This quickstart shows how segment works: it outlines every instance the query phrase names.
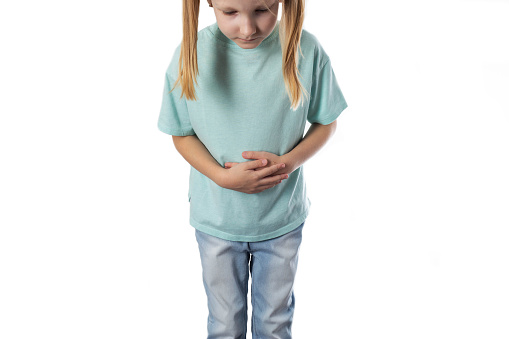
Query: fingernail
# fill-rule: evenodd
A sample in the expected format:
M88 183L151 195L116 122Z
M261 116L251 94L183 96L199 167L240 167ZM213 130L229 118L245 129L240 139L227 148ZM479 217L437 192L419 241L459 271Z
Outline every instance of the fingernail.
M284 162L281 167L282 168L286 167L285 166Z
M266 165L267 161L266 159L262 159L262 164L265 165Z

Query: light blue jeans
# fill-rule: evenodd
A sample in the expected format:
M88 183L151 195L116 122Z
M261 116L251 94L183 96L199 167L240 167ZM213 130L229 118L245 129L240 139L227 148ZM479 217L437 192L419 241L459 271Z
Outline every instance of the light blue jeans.
M298 255L301 242L304 222L300 226L286 234L269 240L254 242L231 241L218 238L197 230L195 232L200 252L203 274L203 281L208 301L209 314L207 327L208 333L208 339L245 339L247 328L247 299L249 272L252 278L251 291L252 314L251 329L253 339L292 339L291 328L295 303L293 288L298 261Z

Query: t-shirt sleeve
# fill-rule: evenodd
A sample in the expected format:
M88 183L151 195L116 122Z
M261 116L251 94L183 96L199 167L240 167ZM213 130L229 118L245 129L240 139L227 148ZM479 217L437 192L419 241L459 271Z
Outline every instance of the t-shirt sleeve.
M330 60L327 58L323 65L318 69L317 73L314 74L310 97L310 104L307 116L308 123L318 123L324 125L334 122L344 109L348 106L336 79Z
M179 136L194 135L195 133L190 121L186 100L184 95L181 99L180 97L181 93L181 87L177 86L170 94L170 90L171 90L175 81L174 77L172 75L172 71L175 66L175 55L165 75L163 95L161 108L158 121L158 127L160 131L172 135Z

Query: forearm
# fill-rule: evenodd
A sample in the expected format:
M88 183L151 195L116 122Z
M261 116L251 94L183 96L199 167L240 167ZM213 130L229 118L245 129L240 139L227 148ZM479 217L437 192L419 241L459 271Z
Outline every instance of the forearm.
M188 136L173 136L173 141L177 150L189 164L201 173L206 176L217 184L219 182L222 172L224 169L214 158L196 135L190 135Z
M322 125L317 123L313 123L308 130L305 136L298 145L289 152L283 155L282 156L282 162L290 165L292 171L298 168L319 151L327 142L335 132L337 123L337 121L335 121L328 125Z

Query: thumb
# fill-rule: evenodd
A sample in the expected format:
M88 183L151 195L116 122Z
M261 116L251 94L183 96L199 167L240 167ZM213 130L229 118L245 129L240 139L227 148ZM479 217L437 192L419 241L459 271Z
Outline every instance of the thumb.
M230 168L238 164L237 162L226 162L224 165L225 168Z
M267 159L262 159L258 160L245 162L246 166L246 169L250 169L250 170L265 166L267 163Z
M248 159L257 159L266 158L266 152L258 151L246 151L242 153L243 158Z

